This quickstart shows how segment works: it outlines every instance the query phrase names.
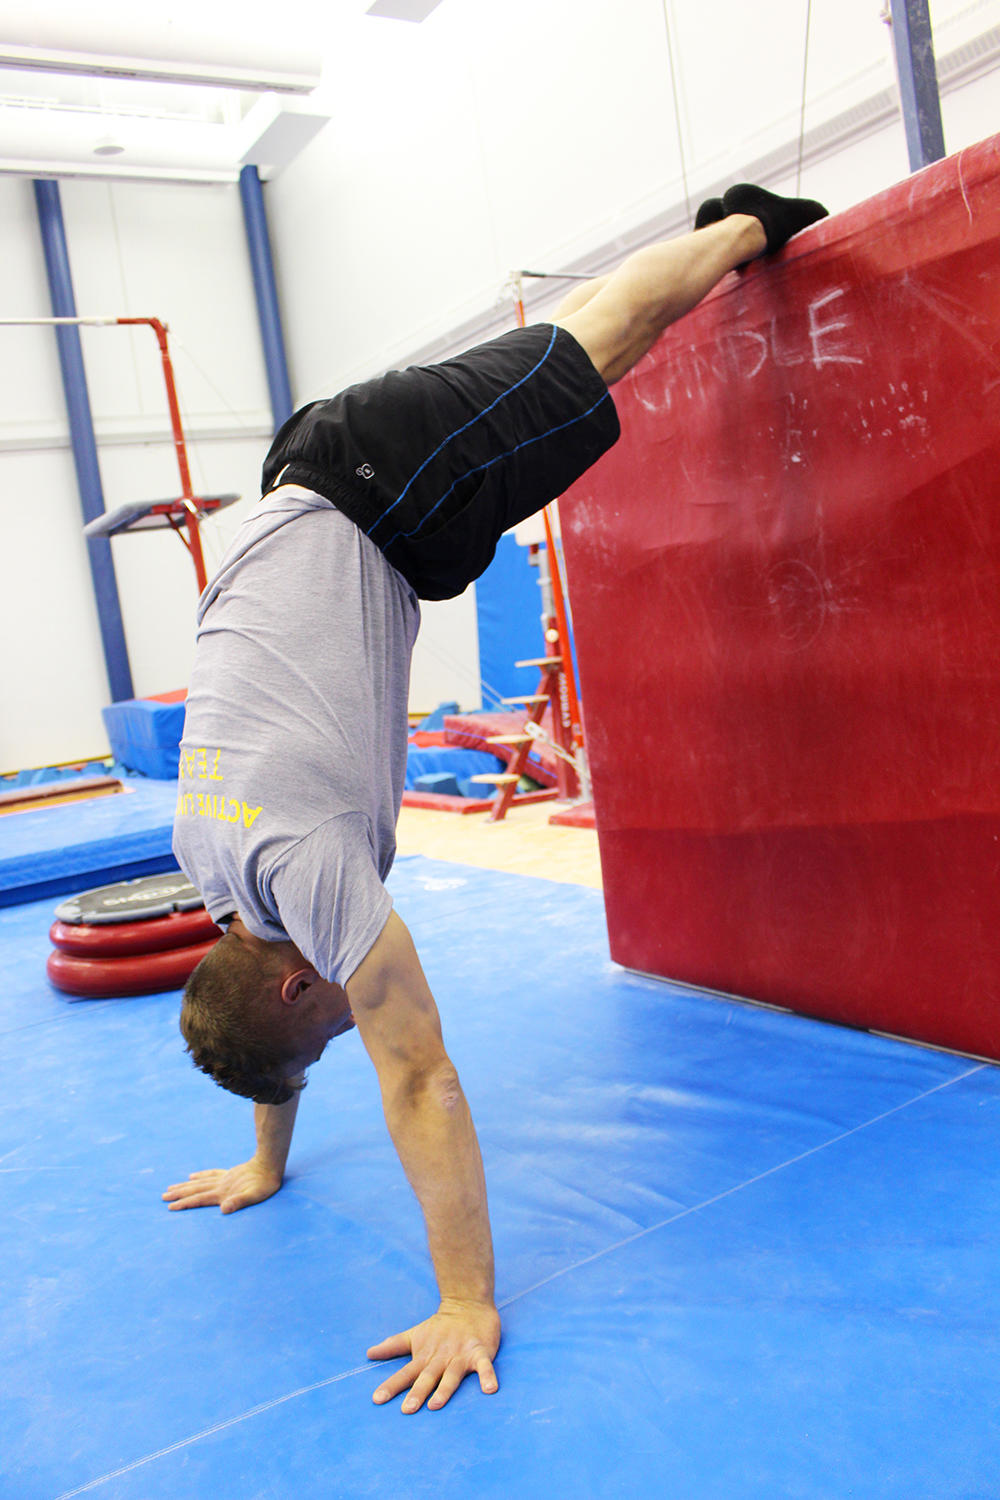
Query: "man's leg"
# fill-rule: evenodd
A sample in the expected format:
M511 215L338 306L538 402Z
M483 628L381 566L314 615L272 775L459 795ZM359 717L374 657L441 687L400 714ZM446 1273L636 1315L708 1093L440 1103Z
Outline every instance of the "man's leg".
M691 310L726 274L762 254L779 248L793 235L825 215L823 206L810 200L783 198L753 185L741 184L702 208L725 215L714 222L699 210L703 227L677 239L645 248L630 256L613 274L576 288L555 312L554 321L575 336L609 385L622 377L648 350L667 327Z
M556 311L553 321L573 334L609 385L618 380L649 350L666 328L691 310L729 272L767 250L765 231L758 218L736 213L715 224L673 240L644 248L631 256L610 276L577 288Z

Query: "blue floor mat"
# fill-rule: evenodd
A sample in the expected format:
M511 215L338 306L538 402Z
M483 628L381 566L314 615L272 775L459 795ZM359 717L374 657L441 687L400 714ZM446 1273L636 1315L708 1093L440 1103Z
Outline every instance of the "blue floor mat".
M51 902L0 910L0 995L2 1240L0 1437L5 1491L17 1500L320 1497L677 1497L681 1500L971 1500L993 1494L1000 1427L1000 1071L977 1063L625 975L608 960L599 892L413 858L399 861L390 885L417 942L479 1130L488 1175L505 1330L498 1395L485 1399L469 1381L444 1411L408 1417L369 1400L384 1371L365 1362L365 1347L431 1312L435 1295L421 1218L384 1129L375 1077L355 1032L332 1044L303 1098L285 1189L267 1204L224 1218L213 1210L169 1213L158 1194L193 1169L242 1161L252 1150L251 1109L192 1070L176 1033L177 995L67 1003L44 979Z
M124 792L78 802L11 813L0 818L0 908L87 889L116 880L177 868L170 848L178 783L123 775Z

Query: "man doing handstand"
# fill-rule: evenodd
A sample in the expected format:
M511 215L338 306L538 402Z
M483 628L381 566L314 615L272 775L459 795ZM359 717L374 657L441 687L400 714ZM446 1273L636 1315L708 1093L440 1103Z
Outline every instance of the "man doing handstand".
M238 533L199 603L197 652L187 700L174 851L225 934L190 977L180 1023L194 1062L223 1086L255 1101L256 1152L232 1169L197 1172L163 1194L174 1210L217 1204L225 1214L262 1201L281 1187L304 1073L331 1040L356 1024L378 1075L388 1129L425 1218L441 1304L429 1318L369 1349L370 1359L410 1358L374 1391L376 1403L406 1391L403 1412L444 1405L469 1372L492 1393L500 1333L484 1175L474 1126L413 944L385 889L405 775L409 663L419 620L419 600L456 596L489 564L501 533L555 498L615 442L620 428L608 386L623 377L668 326L692 309L727 273L771 250L826 213L820 205L743 185L701 207L695 233L633 253L614 274L577 288L549 323L516 330L441 365L393 372L299 411L281 429L264 465L264 498Z

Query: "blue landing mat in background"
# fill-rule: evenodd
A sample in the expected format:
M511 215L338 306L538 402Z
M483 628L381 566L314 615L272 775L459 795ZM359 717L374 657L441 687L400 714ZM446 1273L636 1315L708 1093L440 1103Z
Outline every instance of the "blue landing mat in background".
M469 1381L444 1411L407 1417L369 1401L383 1371L365 1363L364 1348L432 1311L435 1295L420 1217L383 1127L375 1079L356 1033L333 1043L304 1096L285 1189L267 1204L224 1218L214 1210L168 1213L158 1193L193 1169L242 1160L252 1145L250 1110L190 1069L176 1031L177 996L67 1004L43 979L51 903L0 911L4 980L0 993L2 1227L0 1489L13 1500L201 1500L386 1500L667 1496L677 1500L981 1500L995 1495L1000 1441L1000 1072L988 1066L624 975L608 961L599 892L410 858L392 876L396 903L415 935L480 1132L489 1181L505 1327L498 1396L484 1399Z
M0 907L76 892L119 880L177 868L170 848L178 782L123 776L125 792L78 802L7 814L0 821Z

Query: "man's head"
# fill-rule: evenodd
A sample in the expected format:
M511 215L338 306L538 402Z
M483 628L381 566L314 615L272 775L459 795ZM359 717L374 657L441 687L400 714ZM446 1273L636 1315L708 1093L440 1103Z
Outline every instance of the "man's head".
M237 917L227 932L191 974L185 990L179 1025L195 1065L229 1090L260 1103L285 1104L301 1086L300 1075L322 1052L329 1040L354 1026L346 993L341 987L323 979L290 942L266 942L251 935Z

